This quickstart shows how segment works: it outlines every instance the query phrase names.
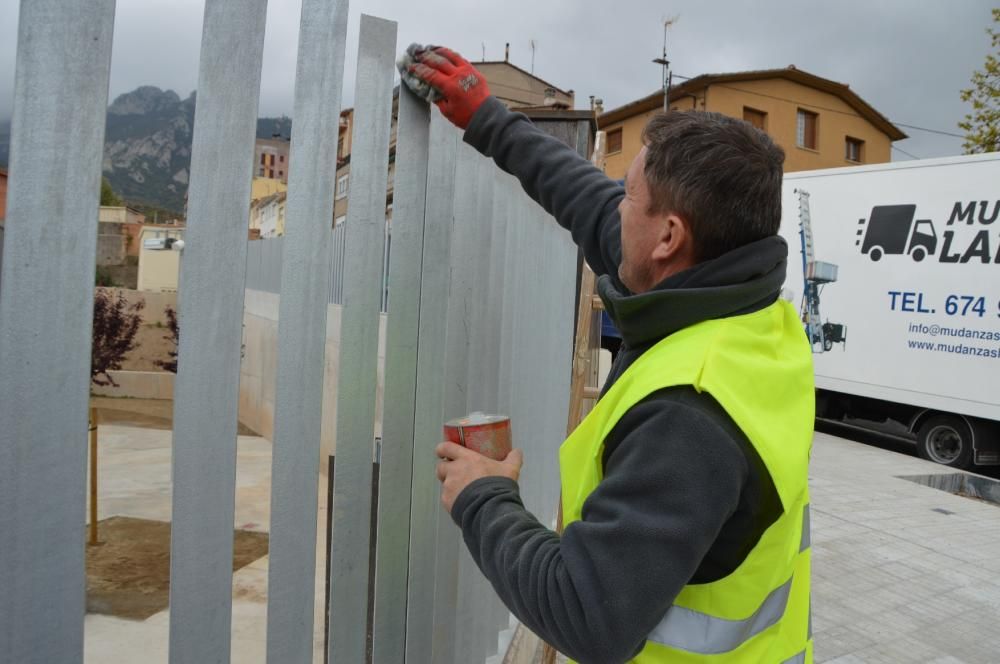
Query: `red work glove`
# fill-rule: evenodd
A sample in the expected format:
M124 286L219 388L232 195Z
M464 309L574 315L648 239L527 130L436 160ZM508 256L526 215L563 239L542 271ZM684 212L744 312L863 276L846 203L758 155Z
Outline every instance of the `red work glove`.
M436 102L443 115L459 128L466 129L476 111L490 95L485 77L460 55L444 47L437 47L432 50L424 51L419 57L420 63L412 66L409 71L439 91L443 98Z

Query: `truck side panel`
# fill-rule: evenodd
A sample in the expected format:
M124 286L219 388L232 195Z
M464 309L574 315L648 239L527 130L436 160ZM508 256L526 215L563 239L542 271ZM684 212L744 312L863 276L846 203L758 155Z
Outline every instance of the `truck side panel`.
M839 392L1000 421L1000 228L987 216L956 216L953 211L992 205L999 196L1000 154L993 154L795 173L785 177L781 234L788 241L790 252L785 290L793 292L793 304L800 306L804 285L799 246L796 188L809 191L815 259L839 266L838 281L822 287L822 319L847 326L848 342L815 355L816 386ZM877 263L862 253L870 241L858 242L859 219L869 218L868 234L879 232L880 225L905 224L901 247L882 245L885 254ZM914 219L930 219L938 239L936 251L915 257L904 253ZM880 208L896 208L885 220Z

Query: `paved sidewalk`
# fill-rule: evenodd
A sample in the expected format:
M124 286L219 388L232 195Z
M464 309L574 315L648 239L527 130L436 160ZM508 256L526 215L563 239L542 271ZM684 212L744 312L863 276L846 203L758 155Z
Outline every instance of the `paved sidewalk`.
M813 602L816 661L834 664L885 663L993 664L1000 661L1000 506L957 496L896 477L953 473L948 468L818 432L813 446L812 481ZM115 514L163 520L170 519L170 431L101 425L101 519ZM87 663L166 662L168 613L164 611L142 622L88 614L86 622L86 659ZM233 662L264 662L267 556L234 574ZM259 437L239 436L236 527L266 532L269 518L270 443ZM315 661L322 658L323 532L317 540ZM325 488L318 495L321 523L325 518Z
M938 465L817 432L811 469L813 548L813 613L816 661L840 664L933 662L944 664L992 664L1000 661L1000 506L951 494L901 479L897 476L944 474L956 472Z

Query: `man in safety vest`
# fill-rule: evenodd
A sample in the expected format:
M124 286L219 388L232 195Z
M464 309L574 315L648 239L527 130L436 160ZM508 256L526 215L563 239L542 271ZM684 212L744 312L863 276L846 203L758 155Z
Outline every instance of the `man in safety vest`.
M624 186L609 179L576 152L491 96L484 77L459 55L440 47L418 52L403 78L430 84L441 112L464 131L464 140L519 179L525 191L569 230L599 278L597 288L624 342L597 406L560 448L563 534L548 529L523 508L516 482L523 458L517 450L500 463L448 442L437 447L443 504L460 528L470 552L503 601L527 627L579 662L812 662L807 469L815 410L811 352L795 310L778 296L786 273L787 245L779 236L783 152L766 134L741 121L713 113L677 112L653 116L643 132L643 148L629 167Z

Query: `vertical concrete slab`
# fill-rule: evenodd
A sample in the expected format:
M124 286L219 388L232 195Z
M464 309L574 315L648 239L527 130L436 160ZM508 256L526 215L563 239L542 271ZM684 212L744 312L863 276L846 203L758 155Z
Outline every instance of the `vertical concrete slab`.
M373 660L375 664L403 664L405 656L407 564L410 541L410 499L413 456L421 293L430 119L430 107L401 85L398 108L396 167L393 203L393 248L390 255L389 285L392 301L387 320L385 398L379 490L376 571L376 590L373 632Z
M441 512L438 483L436 479L434 448L440 440L444 409L443 376L446 356L445 339L447 326L451 236L454 219L453 206L455 163L459 134L436 110L432 110L421 288L414 438L410 514L410 540L407 597L406 662L431 662L434 618L436 538L437 514Z
M273 664L312 663L316 557L317 501L327 318L332 265L332 220L340 107L348 13L348 0L304 0L301 14L294 111L295 130L291 140L292 164L289 174L287 216L282 262L273 447L267 626L267 661Z
M173 523L171 545L170 660L173 664L229 661L230 645L235 473L241 333L247 248L246 231L267 0L207 0L205 10L189 194L188 227L179 285L179 321L181 330L175 397L173 451Z
M357 121L352 144L352 182L346 231L345 281L338 391L337 449L335 471L330 566L329 662L363 662L366 658L371 495L379 331L379 313L381 300L387 176L396 36L396 23L363 15L359 43L359 60L355 96Z
M80 662L83 656L83 622L85 601L84 522L90 352L98 202L115 4L114 0L24 0L20 4L10 157L9 187L0 298L0 529L0 661L25 663Z

